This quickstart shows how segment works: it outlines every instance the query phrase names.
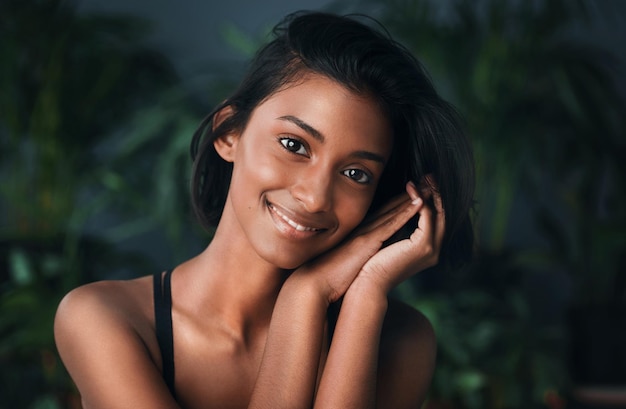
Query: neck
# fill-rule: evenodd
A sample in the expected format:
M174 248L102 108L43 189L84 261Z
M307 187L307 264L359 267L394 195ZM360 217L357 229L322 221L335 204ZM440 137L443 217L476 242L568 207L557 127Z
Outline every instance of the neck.
M216 315L233 331L245 338L259 330L264 331L269 324L273 308L281 288L289 273L288 271L282 270L260 258L250 246L243 233L232 224L221 221L210 244L201 254L179 267L177 273L185 277L179 281L185 300L186 307L200 316L207 310Z

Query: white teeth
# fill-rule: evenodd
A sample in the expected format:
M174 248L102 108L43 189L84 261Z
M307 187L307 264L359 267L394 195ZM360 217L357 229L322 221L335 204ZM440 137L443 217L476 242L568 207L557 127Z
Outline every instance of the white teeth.
M278 215L287 223L292 227L298 231L315 231L319 229L303 226L290 219L284 214L277 209L277 208L270 204L271 207L274 212Z

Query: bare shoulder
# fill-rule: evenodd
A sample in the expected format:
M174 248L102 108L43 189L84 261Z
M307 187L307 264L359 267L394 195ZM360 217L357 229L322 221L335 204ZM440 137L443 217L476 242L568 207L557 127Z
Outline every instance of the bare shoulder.
M153 327L151 277L143 277L135 280L121 281L104 281L88 284L73 290L65 296L59 305L55 319L54 329L57 348L65 365L77 386L87 407L144 407L136 405L136 400L142 395L147 408L152 403L157 407L167 407L154 401L155 396L168 403L167 393L160 376L157 345Z
M123 300L127 296L141 290L145 286L146 280L150 277L142 277L131 280L108 280L98 281L83 285L72 290L64 297L60 305L63 306L67 303L90 301L118 301Z
M89 328L94 327L103 330L110 326L132 328L142 333L142 328L150 325L150 316L149 311L152 304L151 289L149 277L144 277L139 279L124 281L100 281L84 285L69 292L60 302L55 319L55 335L62 335L66 331L78 330L82 334L88 333Z
M429 320L423 314L407 304L397 300L390 299L381 337L379 368L379 391L378 395L381 401L377 407L410 408L419 408L426 396L431 381L435 366L437 345L434 330Z
M419 311L406 303L395 299L389 299L388 311L385 317L383 332L383 340L389 342L399 342L417 346L424 347L432 343L431 347L435 347L435 336L433 328L427 317Z

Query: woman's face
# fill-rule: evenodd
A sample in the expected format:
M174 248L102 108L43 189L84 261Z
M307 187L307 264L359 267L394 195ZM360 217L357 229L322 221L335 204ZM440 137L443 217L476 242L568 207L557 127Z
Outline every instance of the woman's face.
M303 81L275 93L254 110L244 131L231 137L227 160L232 160L234 164L229 194L222 219L232 220L232 229L240 229L255 252L262 258L280 268L291 269L335 246L362 221L371 203L379 180L392 149L392 136L389 124L380 109L373 100L353 93L325 76L310 74Z

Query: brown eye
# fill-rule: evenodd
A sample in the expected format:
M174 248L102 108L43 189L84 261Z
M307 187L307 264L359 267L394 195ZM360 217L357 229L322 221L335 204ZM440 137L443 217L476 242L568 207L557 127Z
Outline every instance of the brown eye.
M303 143L293 138L284 137L279 140L283 147L287 150L293 153L301 155L308 156L308 153Z
M358 169L348 169L342 172L345 176L346 176L360 184L366 184L370 183L371 179L370 175L368 175L365 171Z

